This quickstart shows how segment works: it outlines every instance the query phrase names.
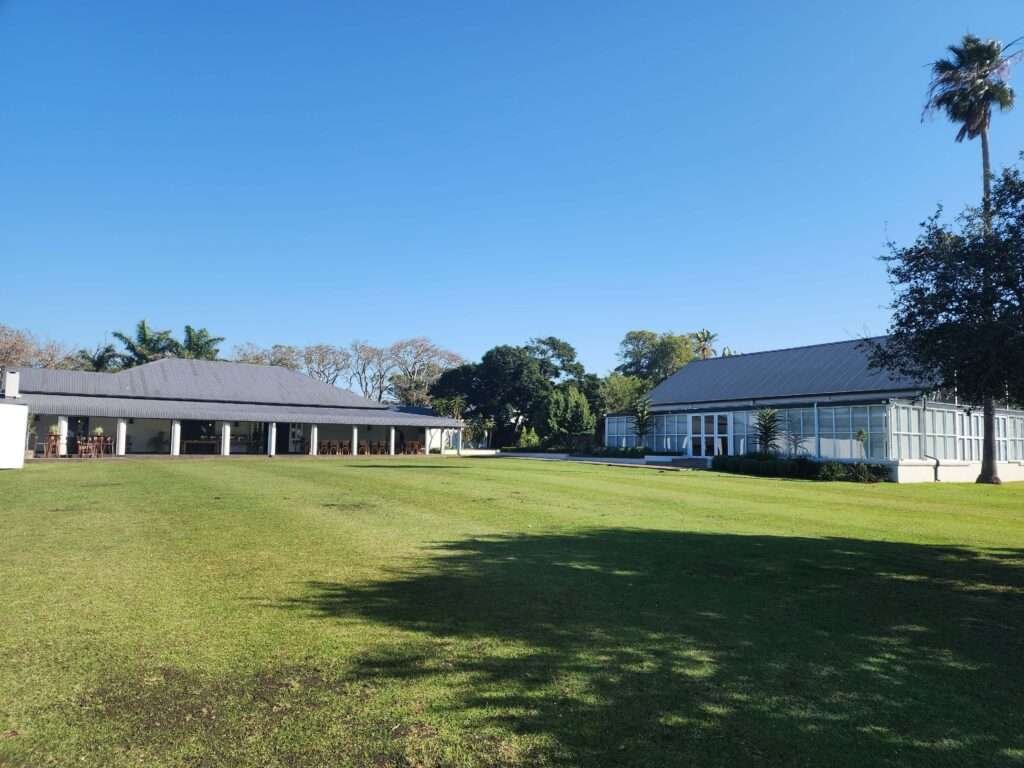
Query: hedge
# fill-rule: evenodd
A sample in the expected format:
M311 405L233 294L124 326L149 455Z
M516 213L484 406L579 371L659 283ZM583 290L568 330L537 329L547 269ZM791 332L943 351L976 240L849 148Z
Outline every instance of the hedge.
M790 459L764 455L730 456L719 455L712 459L712 469L723 472L770 477L780 477L824 481L844 481L869 483L889 481L890 477L890 468L883 464L859 462L853 463L843 463L834 461L822 462L803 457Z

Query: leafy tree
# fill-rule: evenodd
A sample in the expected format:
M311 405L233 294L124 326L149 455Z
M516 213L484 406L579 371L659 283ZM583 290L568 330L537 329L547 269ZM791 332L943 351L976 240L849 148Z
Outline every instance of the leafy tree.
M152 330L146 320L141 320L137 325L133 335L115 331L112 335L124 345L124 350L121 354L122 366L127 368L147 363L167 357L181 357L182 345L174 339L170 330Z
M546 434L549 442L556 445L571 446L593 436L596 423L587 398L576 386L570 384L555 389L549 394L546 410Z
M93 350L81 349L77 352L76 358L79 369L98 372L106 372L119 369L121 357L114 346L110 344L98 344Z
M495 421L495 438L503 445L513 443L524 428L543 424L548 397L554 385L542 369L541 361L529 351L528 347L501 345L486 352L479 363L468 363L446 370L430 390L433 397L466 396L468 414L487 417Z
M932 77L924 112L942 111L950 121L960 125L956 138L957 142L980 138L981 142L983 179L983 210L987 213L989 209L991 176L989 150L989 131L993 106L1007 112L1014 106L1014 92L1004 80L1014 55L1008 52L1020 39L1005 45L996 40L984 41L968 33L958 45L948 46L950 57L937 60L931 65Z
M463 419L466 407L466 398L462 395L454 395L450 397L437 397L433 399L432 408L436 414L455 419Z
M701 329L694 334L693 337L695 348L695 352L700 359L706 360L717 355L713 345L717 338L717 334L713 333L707 329Z
M526 346L526 350L540 362L542 372L545 376L554 381L583 379L585 372L584 366L578 362L575 348L567 342L556 337L550 336L542 338L533 338Z
M630 412L633 420L634 430L641 445L646 447L646 436L650 432L653 425L654 416L651 412L651 400L645 395L635 399Z
M724 346L721 351L721 357L730 357L739 354L729 346Z
M647 392L648 386L644 380L638 377L623 374L615 371L600 382L600 394L601 412L605 414L614 413L622 413L628 411L637 400Z
M620 373L642 379L652 387L659 383L695 357L693 337L687 334L659 333L641 330L628 332L620 344L619 357L621 364L615 369Z
M524 449L536 449L540 447L541 441L535 430L531 427L528 427L520 433L516 443L517 447Z
M766 454L773 453L777 448L778 442L781 436L781 429L778 410L770 408L764 408L754 413L754 430L756 437L759 451Z
M596 424L596 419L590 408L589 402L583 393L576 387L570 386L566 391L566 411L564 423L564 431L572 443L579 443L585 439L593 436Z
M184 326L184 340L180 347L180 357L203 360L217 360L219 355L219 345L225 341L224 337L215 337L205 328L196 329L189 325Z
M903 373L940 390L955 391L964 402L983 405L984 423L982 469L977 482L998 483L995 434L995 410L998 399L1024 400L1024 179L1016 168L1006 169L994 184L989 213L969 208L959 217L956 229L942 224L938 213L923 224L916 242L907 247L890 246L890 254L884 258L894 292L893 317L885 343L869 344L872 366Z

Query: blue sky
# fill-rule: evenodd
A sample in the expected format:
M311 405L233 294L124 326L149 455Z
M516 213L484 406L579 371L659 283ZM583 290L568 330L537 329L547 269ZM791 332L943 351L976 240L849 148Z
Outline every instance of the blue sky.
M205 326L236 343L386 342L422 334L469 357L537 335L558 335L575 344L587 366L600 372L614 366L617 343L629 329L717 331L721 342L741 351L834 340L885 330L889 293L879 256L887 236L906 241L939 201L952 211L980 196L980 151L976 143L958 145L943 119L919 120L931 60L966 31L1007 40L1024 33L1024 9L1019 2L600 3L68 2L0 0L0 322L82 346L146 317L157 327ZM1016 113L995 117L993 163L1006 165L1024 148L1024 103Z

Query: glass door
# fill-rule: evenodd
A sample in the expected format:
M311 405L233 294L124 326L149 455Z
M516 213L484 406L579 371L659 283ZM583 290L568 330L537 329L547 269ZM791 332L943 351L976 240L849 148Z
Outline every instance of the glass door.
M690 421L691 456L708 458L718 455L728 455L730 451L729 439L730 435L730 415L726 413L691 415Z

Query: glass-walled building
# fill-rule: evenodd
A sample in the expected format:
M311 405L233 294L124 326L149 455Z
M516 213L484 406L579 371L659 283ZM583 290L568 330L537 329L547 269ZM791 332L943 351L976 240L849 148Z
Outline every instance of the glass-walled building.
M897 480L974 480L980 468L983 430L982 411L960 403L931 400L920 383L870 369L864 343L852 341L691 362L651 392L652 427L642 438L636 434L631 416L619 414L606 416L605 446L643 449L647 452L708 461L716 455L742 455L763 450L757 443L755 420L757 411L768 408L778 411L779 437L770 450L781 455L843 461L892 463ZM1006 480L1024 479L1024 410L1000 409L996 416L997 459L1001 476Z

